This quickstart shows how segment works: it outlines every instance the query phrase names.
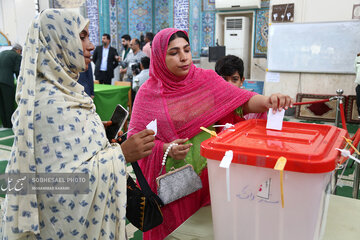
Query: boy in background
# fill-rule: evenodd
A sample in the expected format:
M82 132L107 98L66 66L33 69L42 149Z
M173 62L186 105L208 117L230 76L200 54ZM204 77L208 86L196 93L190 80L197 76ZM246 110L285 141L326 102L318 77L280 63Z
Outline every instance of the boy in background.
M237 87L243 88L243 84L245 79L244 74L244 65L242 59L236 56L232 55L228 55L221 58L216 62L215 69L216 73L222 77L228 82ZM226 123L235 124L241 121L252 119L266 119L267 117L266 113L250 113L248 114L244 113L242 107L237 108L237 109L218 121L216 124L221 125L225 125ZM217 129L218 133L221 129Z
M228 55L221 58L216 62L215 69L216 73L221 76L228 82L238 87L242 87L243 83L245 79L243 75L244 75L244 65L242 59L236 56L232 55Z

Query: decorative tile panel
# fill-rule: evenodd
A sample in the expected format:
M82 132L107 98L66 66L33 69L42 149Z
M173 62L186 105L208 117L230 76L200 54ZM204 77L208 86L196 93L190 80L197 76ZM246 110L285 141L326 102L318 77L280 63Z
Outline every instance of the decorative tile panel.
M190 3L190 10L189 8L190 16L190 23L189 34L190 36L192 57L195 58L199 58L200 56L200 47L201 31L200 33L201 25L201 0L191 0Z
M203 12L202 17L202 39L201 46L202 48L212 46L214 46L215 42L214 43L215 24L215 12Z
M203 9L204 11L208 11L215 10L215 0L202 0Z
M256 14L255 35L254 56L255 57L266 57L267 51L268 34L269 24L269 10L267 9L256 10Z
M110 33L110 20L109 16L110 14L109 5L109 1L107 0L99 0L99 20L100 34L99 38L101 39L102 35L105 33L111 34ZM100 42L101 44L101 41Z
M118 42L118 48L119 50L122 48L121 43L121 36L122 36L129 33L128 24L128 1L126 0L117 0L117 24Z
M119 47L118 46L118 42L117 27L117 11L116 0L111 0L109 1L110 3L109 10L110 16L109 21L110 19L110 33L109 33L111 37L111 46L115 48Z
M96 0L86 0L86 3L87 17L90 21L89 26L89 36L90 40L95 46L99 45L99 25L98 6L98 1Z
M174 6L173 10L174 18L174 28L176 28L187 31L189 30L189 0L174 0Z
M171 9L169 5L170 1L172 2L172 0L156 0L155 3L155 16L153 16L155 19L154 27L153 29L154 33L156 33L165 28L167 28L171 27L172 23L171 25L170 20L172 20L172 18L170 18L172 11L168 9Z
M145 35L146 32L152 32L152 1L150 0L128 0L128 4L129 12L128 10L129 18L129 33L131 37L132 38L136 38L140 39L141 32Z

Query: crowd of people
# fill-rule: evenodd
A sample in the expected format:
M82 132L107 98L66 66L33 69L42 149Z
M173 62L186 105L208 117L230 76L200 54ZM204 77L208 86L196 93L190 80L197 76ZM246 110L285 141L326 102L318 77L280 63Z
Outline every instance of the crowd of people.
M202 189L162 207L164 223L143 234L143 239L163 239L200 208L210 204L209 186L206 159L199 155L200 143L210 136L200 130L200 126L209 127L230 117L233 123L244 120L249 115L262 118L268 109L280 110L292 107L293 100L288 95L278 94L265 96L239 88L244 79L242 62L238 57L228 56L218 62L216 71L199 68L193 64L188 34L184 31L172 28L163 29L154 36L146 33L143 49L141 41L128 35L122 36L123 49L120 56L110 45L110 34L102 35L102 46L95 47L89 40L88 21L77 13L66 10L48 9L39 14L30 26L21 62L16 92L17 109L12 116L12 121L15 138L6 172L11 173L88 173L90 178L88 194L28 194L24 195L8 193L2 207L5 215L2 219L0 235L5 239L127 239L125 227L127 162L138 162L152 190L158 192L155 180L159 174L164 154L168 154L165 172L183 165L185 161L192 164L202 183ZM104 84L111 83L114 69L119 65L123 81L131 81L138 90L130 120L128 138L122 143L109 143L104 126L95 110L92 87L88 85L91 71L89 67L92 60L95 64L95 79ZM147 124L157 118L157 133L146 128ZM229 62L234 62L233 70L228 70ZM134 75L136 63L141 71Z

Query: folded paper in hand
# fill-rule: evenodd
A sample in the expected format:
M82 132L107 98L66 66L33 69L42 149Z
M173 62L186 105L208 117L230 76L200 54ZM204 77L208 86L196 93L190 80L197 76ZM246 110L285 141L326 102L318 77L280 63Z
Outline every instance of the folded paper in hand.
M156 119L152 121L146 126L146 128L154 131L155 132L154 136L156 136L157 132L157 119Z

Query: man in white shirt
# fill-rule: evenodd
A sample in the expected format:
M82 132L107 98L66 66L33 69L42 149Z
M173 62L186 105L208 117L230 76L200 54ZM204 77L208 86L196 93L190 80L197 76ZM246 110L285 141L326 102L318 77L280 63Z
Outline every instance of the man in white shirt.
M110 35L105 33L102 37L102 46L97 46L94 52L92 59L95 64L95 78L97 81L98 79L101 84L111 84L111 80L114 76L114 70L118 65L118 54L116 49L110 46Z
M150 58L146 56L141 58L140 67L141 71L138 75L134 76L133 90L137 92L137 91L145 81L149 79L149 74Z

